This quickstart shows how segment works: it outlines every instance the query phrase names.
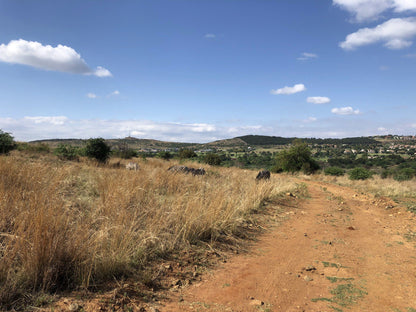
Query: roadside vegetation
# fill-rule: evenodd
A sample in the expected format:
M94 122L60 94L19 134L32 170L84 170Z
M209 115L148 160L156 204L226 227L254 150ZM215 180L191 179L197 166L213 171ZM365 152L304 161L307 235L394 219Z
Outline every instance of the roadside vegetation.
M274 177L268 182L255 182L255 172L231 168L204 166L208 174L198 177L168 171L169 166L180 163L176 160L152 159L134 159L141 165L138 172L124 170L122 158L112 159L104 163L94 156L91 160L77 155L76 161L67 161L73 158L74 150L60 147L58 155L68 155L63 158L48 154L16 151L7 156L0 156L0 269L0 309L17 308L23 304L27 294L40 291L48 293L63 290L97 287L103 283L132 276L140 280L142 270L153 260L184 250L192 244L239 238L246 235L243 226L252 219L253 213L261 210L264 202L295 188L295 184L282 177Z

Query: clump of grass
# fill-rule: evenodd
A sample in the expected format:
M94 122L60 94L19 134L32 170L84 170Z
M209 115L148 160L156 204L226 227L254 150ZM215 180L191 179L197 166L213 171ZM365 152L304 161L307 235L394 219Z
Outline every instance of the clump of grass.
M340 284L336 287L331 290L332 298L313 298L312 301L314 302L321 301L325 301L336 304L340 307L345 308L349 308L356 303L366 295L368 294L363 287L358 287L350 282L346 284ZM342 309L334 306L329 306L336 311L342 311Z
M118 169L113 166L97 166L89 161L77 163L50 161L9 156L0 158L0 269L0 307L14 308L25 293L36 291L46 292L96 285L115 278L132 275L137 269L144 268L149 261L199 241L214 241L226 236L244 236L241 225L250 218L251 212L260 210L265 201L293 189L295 185L277 177L263 183L256 183L253 172L232 168L207 168L207 176L195 176L168 172L167 168L173 164L157 159L151 159L140 163L140 170L136 172Z

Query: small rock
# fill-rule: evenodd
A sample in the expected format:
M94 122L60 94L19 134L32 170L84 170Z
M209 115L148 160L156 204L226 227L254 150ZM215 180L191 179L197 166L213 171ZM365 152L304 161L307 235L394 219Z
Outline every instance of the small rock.
M313 278L310 277L306 275L306 277L305 275L303 279L307 282L313 281Z
M304 269L307 271L315 271L316 269L316 267L314 266L310 266L312 265L308 266Z
M262 300L255 299L251 299L250 304L250 305L255 306L260 306L264 305L264 302L260 301Z
M355 227L351 226L350 226L346 229L351 230L355 230Z

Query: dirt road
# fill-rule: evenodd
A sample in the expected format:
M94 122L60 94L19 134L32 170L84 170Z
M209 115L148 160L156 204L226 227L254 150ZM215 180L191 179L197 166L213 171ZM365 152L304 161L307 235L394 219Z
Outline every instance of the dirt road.
M298 207L284 212L288 219L260 238L253 246L252 251L243 255L237 255L219 268L203 276L202 282L180 289L172 301L158 308L161 311L352 311L378 311L407 312L416 311L416 217L402 208L392 208L395 204L388 199L376 198L371 195L360 194L351 189L329 184L307 181L309 196Z

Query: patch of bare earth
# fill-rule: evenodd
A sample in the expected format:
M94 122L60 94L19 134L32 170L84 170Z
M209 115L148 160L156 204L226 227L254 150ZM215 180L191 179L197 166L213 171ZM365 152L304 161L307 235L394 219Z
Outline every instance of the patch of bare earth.
M318 182L307 181L310 197L302 202L300 207L286 211L288 220L261 237L249 253L234 256L218 269L204 275L201 282L173 290L171 297L157 308L161 311L360 311L415 311L416 307L416 233L415 216L386 198L375 198L371 195L360 194L349 188Z

